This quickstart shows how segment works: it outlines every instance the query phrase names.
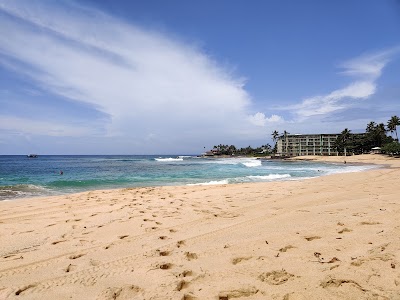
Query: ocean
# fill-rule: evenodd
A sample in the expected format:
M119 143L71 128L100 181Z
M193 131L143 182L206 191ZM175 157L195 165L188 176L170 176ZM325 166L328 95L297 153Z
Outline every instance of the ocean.
M0 157L0 200L10 200L15 198L57 195L100 189L110 189L130 187L193 185L205 185L228 184L251 182L264 182L286 180L299 180L337 173L362 171L367 169L376 168L376 166L362 165L331 164L303 161L264 160L249 158L201 158L194 156L142 156L134 155L114 156L110 155L104 156L99 155L91 156L67 156L45 155L34 158L17 155L5 155Z

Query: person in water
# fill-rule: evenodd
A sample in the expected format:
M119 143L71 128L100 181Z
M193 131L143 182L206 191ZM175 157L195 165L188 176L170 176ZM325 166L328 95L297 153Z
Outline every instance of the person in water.
M60 175L63 175L63 171L61 169L60 171Z

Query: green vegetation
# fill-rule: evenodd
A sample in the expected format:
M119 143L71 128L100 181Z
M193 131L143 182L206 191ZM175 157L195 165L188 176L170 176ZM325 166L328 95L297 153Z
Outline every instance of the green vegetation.
M366 132L361 134L354 134L347 128L344 129L337 138L335 142L335 147L341 156L342 155L370 153L371 149L379 146L384 154L396 155L400 153L399 149L400 145L398 139L397 126L400 126L400 118L397 116L392 116L388 122L386 127L383 123L378 124L372 121L366 125ZM272 153L276 153L277 149L277 141L279 137L286 137L289 133L285 130L283 135L280 135L278 131L274 130L271 135L275 145ZM395 132L396 140L391 136ZM386 135L389 131L391 135Z
M335 147L340 155L370 153L371 149L375 147L381 147L382 152L391 155L400 155L400 145L398 141L397 126L400 126L400 118L396 116L392 116L386 126L382 123L378 124L372 121L366 125L366 132L361 134L354 134L346 127L337 138L335 143ZM279 137L287 136L289 133L285 130L282 136L278 131L274 130L271 135L275 144L273 148L268 144L256 148L248 147L239 149L232 145L225 145L221 144L213 147L212 152L216 155L239 156L255 156L257 157L268 156L277 152L277 142ZM388 131L392 134L395 133L396 139L387 135Z
M395 132L396 134L396 139L398 143L399 139L398 141L397 129L396 126L400 126L400 118L396 116L392 116L390 120L388 121L387 126L388 129L391 133Z
M219 144L221 145L214 146L212 151L213 151L215 155L226 155L233 156L231 155L238 156L255 156L257 157L268 156L272 153L272 149L270 145L268 144L255 148L253 148L249 146L245 148L241 148L239 149L237 148L233 145L227 145Z
M387 154L390 155L400 155L400 143L396 141L394 141L392 142L387 144L382 147L382 151Z
M388 154L395 153L396 145L399 146L398 139L394 140L392 137L387 135L387 132L396 133L396 139L397 137L397 131L396 126L400 125L400 120L397 116L393 116L388 122L387 128L383 123L378 124L374 122L367 123L366 132L363 134L352 134L351 131L346 128L338 137L336 141L336 148L341 155L347 155L348 153L355 154L369 153L373 147L381 147L383 152ZM389 148L386 147L386 145L392 145Z

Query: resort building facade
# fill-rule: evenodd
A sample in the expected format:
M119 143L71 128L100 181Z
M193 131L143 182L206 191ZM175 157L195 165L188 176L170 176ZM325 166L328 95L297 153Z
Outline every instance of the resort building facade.
M333 155L337 156L338 152L336 149L335 144L337 137L341 134L287 134L279 137L277 141L277 154L281 156L292 156L315 155Z

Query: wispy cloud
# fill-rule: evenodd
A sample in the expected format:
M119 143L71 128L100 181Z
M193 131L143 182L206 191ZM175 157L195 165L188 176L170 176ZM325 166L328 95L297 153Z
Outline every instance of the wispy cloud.
M164 34L157 33L119 20L90 8L81 7L70 3L48 2L34 3L30 1L0 1L0 64L13 71L30 78L43 90L51 94L67 98L73 101L88 103L109 116L110 122L104 124L108 136L124 136L147 142L149 137L153 140L160 136L176 136L182 131L217 131L219 136L244 134L255 126L248 118L248 110L251 100L244 88L244 82L206 55L202 50Z
M353 81L346 86L335 90L325 95L319 95L307 98L301 101L302 102L282 109L291 111L296 118L301 121L310 117L330 114L340 110L348 108L354 105L355 101L366 99L375 94L377 87L377 81L381 75L384 68L390 61L392 56L399 51L399 47L368 55L363 55L345 62L339 66L344 70L338 74L349 76Z

